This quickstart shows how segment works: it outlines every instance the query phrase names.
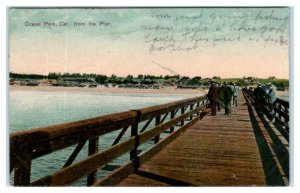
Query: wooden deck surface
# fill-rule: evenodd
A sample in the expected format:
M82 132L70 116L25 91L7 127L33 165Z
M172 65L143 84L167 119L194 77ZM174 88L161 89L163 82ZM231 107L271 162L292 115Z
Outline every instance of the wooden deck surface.
M118 184L120 186L174 186L178 185L209 186L262 186L266 185L265 176L258 148L255 139L247 107L240 91L239 95L237 108L233 107L231 116L224 115L224 111L218 112L217 116L213 116L209 115L198 121L151 159L140 167L141 173L133 174L129 176Z

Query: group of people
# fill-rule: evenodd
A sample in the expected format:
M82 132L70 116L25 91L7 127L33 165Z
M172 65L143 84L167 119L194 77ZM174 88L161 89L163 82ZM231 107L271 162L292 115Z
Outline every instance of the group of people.
M268 106L269 112L269 118L273 124L275 120L274 102L275 104L276 99L276 95L275 88L271 85L273 84L269 83L265 85L259 83L255 89L254 88L253 95L256 108L256 109L259 115L261 115L263 111L263 105L264 105L266 101Z
M226 83L223 83L225 84L219 86L216 82L212 81L211 80L211 85L209 89L207 97L209 99L212 110L211 116L212 115L216 115L217 111L217 107L219 112L220 111L222 106L225 110L225 114L227 115L231 114L231 101L233 101L233 104L236 108L237 106L238 89L237 85L233 84L233 86Z
M228 83L223 83L225 84L219 86L216 82L212 81L211 80L211 85L208 92L207 97L209 99L212 110L211 115L214 115L213 116L217 114L217 108L219 112L223 106L224 110L225 108L225 115L227 115L231 114L231 101L233 101L233 104L236 108L237 106L238 88L236 84L230 85L226 84ZM272 85L271 83L266 84L264 85L259 83L255 89L254 88L253 95L254 99L256 108L259 115L261 115L263 111L263 104L267 104L269 112L268 115L272 123L276 120L275 119L274 102L276 101L276 94L275 89Z

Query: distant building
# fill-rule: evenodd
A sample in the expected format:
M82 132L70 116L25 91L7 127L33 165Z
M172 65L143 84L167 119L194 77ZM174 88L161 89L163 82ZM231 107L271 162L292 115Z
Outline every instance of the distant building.
M9 82L10 85L15 85L16 83L15 79L10 79Z
M69 81L84 82L96 82L95 79L96 78L92 78L80 77L67 77L63 78L63 81Z

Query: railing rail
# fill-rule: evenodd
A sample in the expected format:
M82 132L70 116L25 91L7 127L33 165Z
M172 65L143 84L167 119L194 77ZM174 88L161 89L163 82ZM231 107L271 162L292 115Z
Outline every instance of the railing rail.
M276 100L273 105L273 108L275 112L275 124L281 133L285 138L288 142L289 140L289 102L278 98L276 98ZM267 100L265 100L263 104L260 105L263 107L263 112L268 118L270 114L270 106ZM248 89L244 89L244 92L248 95L250 100L254 103L254 99L253 90Z
M41 128L14 133L10 135L10 172L14 171L14 186L28 186L32 185L49 186L59 186L68 185L72 183L83 176L87 176L87 185L93 185L98 180L97 184L106 184L109 178L107 177L103 180L96 179L96 171L113 160L123 155L127 152L130 152L130 161L116 170L126 171L127 172L132 170L127 168L137 169L142 161L152 156L163 145L157 146L161 144L165 145L168 140L178 135L179 131L173 132L178 122L182 128L200 118L208 103L206 96L202 96L150 107L118 113L67 123ZM56 151L78 144L77 146L65 164L63 168L51 174L41 178L33 182L31 180L31 168L32 160ZM99 137L120 129L120 133L115 140L111 142L113 145L104 151L98 152L98 145ZM88 157L85 159L76 163L72 163L87 141L89 142ZM153 139L156 145L147 151L138 155L138 150L139 146ZM170 129L169 135L164 141L160 142L160 134ZM130 126L131 130L131 136L122 142L121 139ZM153 128L146 130L152 120L156 120ZM139 124L143 122L147 122L140 131ZM184 121L190 122L184 126ZM169 120L166 119L169 115Z

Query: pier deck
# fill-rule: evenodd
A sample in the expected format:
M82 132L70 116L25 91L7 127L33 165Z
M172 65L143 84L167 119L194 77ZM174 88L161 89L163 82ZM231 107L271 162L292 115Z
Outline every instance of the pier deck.
M232 107L232 115L224 115L223 111L219 112L216 116L207 115L204 119L198 121L151 159L140 167L140 172L130 175L117 185L122 186L157 186L180 185L213 186L259 186L266 185L266 181L261 159L253 131L247 106L244 98L241 92L238 98L238 108Z

